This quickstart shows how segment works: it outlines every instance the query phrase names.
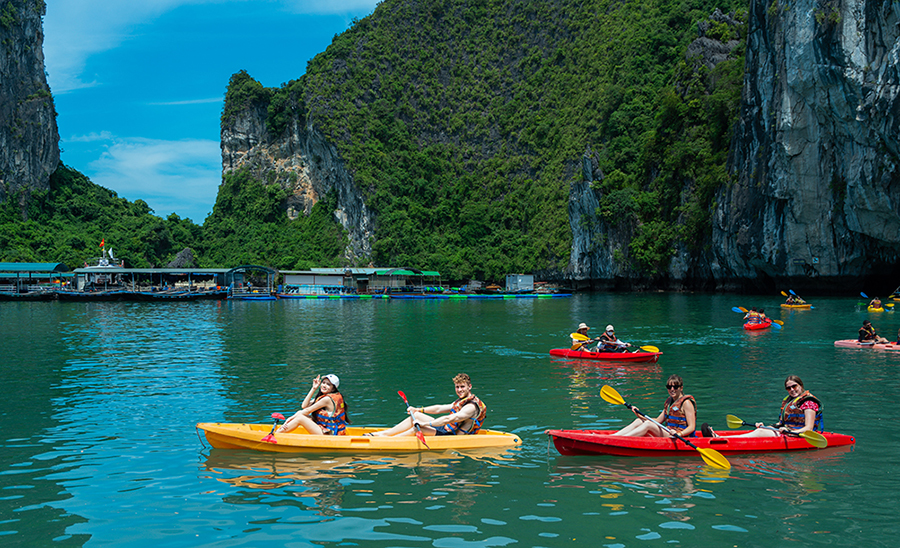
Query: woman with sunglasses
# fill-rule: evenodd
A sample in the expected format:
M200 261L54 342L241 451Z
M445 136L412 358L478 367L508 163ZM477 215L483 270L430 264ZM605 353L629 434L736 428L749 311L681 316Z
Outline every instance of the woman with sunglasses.
M312 386L302 404L302 408L287 420L277 431L287 433L301 426L309 433L315 435L344 435L346 427L350 422L346 403L338 389L340 382L336 374L328 374L323 377L317 376L312 382ZM318 393L313 395L318 388Z
M785 381L784 386L788 393L782 402L781 410L778 422L774 426L775 430L768 428L762 423L756 423L756 430L748 433L732 437L773 437L783 435L787 433L796 434L812 430L822 432L823 424L822 403L805 388L802 381L797 375L789 375Z
M677 375L671 375L668 379L666 385L669 395L664 405L663 412L654 420L664 425L674 432L684 437L695 436L696 420L696 402L694 397L683 393L683 379ZM636 437L646 436L663 437L672 437L669 433L638 413L638 407L632 407L637 419L613 435Z

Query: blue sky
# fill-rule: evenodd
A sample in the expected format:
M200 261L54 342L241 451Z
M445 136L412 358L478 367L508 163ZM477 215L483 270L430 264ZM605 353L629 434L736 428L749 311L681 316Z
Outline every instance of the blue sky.
M220 127L219 120L229 76L243 69L266 87L277 87L304 74L307 61L326 48L336 34L346 31L354 17L361 18L371 14L379 0L55 0L48 2L44 23L45 64L56 107L63 163L86 174L92 181L132 201L143 198L159 217L173 213L201 224L211 211L221 179Z

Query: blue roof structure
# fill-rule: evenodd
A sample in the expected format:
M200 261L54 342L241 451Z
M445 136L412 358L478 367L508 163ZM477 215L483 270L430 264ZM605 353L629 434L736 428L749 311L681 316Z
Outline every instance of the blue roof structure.
M69 268L63 263L16 263L0 262L0 272L17 273L61 272L68 272Z

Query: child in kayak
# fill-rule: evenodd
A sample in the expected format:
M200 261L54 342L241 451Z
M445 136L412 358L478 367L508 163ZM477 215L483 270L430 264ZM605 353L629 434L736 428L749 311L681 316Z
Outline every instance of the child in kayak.
M802 380L797 375L791 375L786 378L784 385L789 394L783 399L779 419L774 426L775 430L768 428L761 422L755 424L756 429L751 432L731 437L735 438L746 437L773 437L788 434L798 434L811 430L822 432L824 428L821 402L807 390L805 390Z
M421 407L408 407L407 411L410 416L388 430L380 431L365 435L378 436L409 436L417 434L414 424L418 424L422 433L427 436L459 435L476 434L482 427L486 414L486 405L471 392L472 386L470 378L467 374L462 373L455 376L453 380L456 394L458 399L450 404ZM432 414L449 413L437 418L432 418Z
M655 420L659 423L664 425L674 432L684 437L695 437L696 419L696 402L694 397L683 393L683 381L681 377L673 374L668 379L666 385L669 395L664 405L664 409ZM669 433L638 413L638 408L634 406L633 410L637 418L633 422L612 435L638 437L644 436L665 437L672 437Z
M277 432L286 433L294 430L301 425L308 433L316 435L344 435L346 427L350 422L346 403L338 389L340 381L336 375L329 374L322 377L318 376L313 380L311 389L303 401L302 408L292 416L279 428ZM312 396L317 389L319 389L318 395Z

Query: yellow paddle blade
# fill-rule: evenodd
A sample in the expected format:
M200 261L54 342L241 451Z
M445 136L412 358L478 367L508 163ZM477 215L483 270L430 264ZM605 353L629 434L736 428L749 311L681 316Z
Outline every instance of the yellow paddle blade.
M699 448L698 446L697 450L706 463L711 466L723 469L730 469L731 467L730 463L724 456L714 449L706 448Z
M821 433L813 431L807 431L800 434L805 440L813 446L819 448L826 448L828 445L828 441Z
M638 347L642 350L642 351L655 353L660 351L657 347L649 345L645 346Z
M892 303L889 303L882 305L887 308L890 308L895 306L896 305Z
M726 421L729 428L734 429L738 428L744 425L744 421L740 418L734 415L728 414L730 415L726 415Z
M775 323L779 325L784 325L784 322L780 320L777 320L771 319L772 323Z
M601 389L601 397L607 402L619 405L624 405L625 401L615 389L608 385L604 385Z
M782 296L787 297L788 297L788 294L786 292L782 291L780 292Z
M575 332L570 334L570 337L576 340L584 341L588 341L592 339L591 338L587 336L577 332Z
M737 307L741 312L746 313L749 311L746 308L742 307Z

